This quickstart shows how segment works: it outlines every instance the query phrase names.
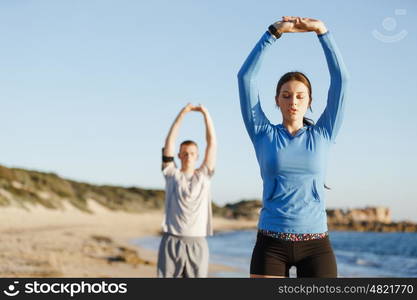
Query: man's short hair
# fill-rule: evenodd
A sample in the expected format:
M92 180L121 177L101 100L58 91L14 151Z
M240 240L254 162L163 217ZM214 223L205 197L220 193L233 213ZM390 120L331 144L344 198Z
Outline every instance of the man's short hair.
M197 143L191 140L187 140L183 141L180 145L180 150L183 145L186 146L193 145L197 147L198 149L198 147Z

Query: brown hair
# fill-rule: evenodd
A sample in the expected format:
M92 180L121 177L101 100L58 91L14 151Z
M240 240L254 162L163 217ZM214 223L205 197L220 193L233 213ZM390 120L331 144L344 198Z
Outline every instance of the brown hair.
M302 83L308 88L310 101L309 106L309 107L311 111L312 93L312 87L310 82L306 75L302 73L297 71L292 71L294 72L288 72L283 75L278 82L276 90L276 96L279 96L282 86L286 83L293 80L298 81ZM309 119L310 118L303 117L303 124L309 126L314 125L314 124L313 120Z
M198 147L197 143L191 140L187 140L183 141L180 145L180 150L183 145L185 146L192 145L193 145L197 147L198 149Z

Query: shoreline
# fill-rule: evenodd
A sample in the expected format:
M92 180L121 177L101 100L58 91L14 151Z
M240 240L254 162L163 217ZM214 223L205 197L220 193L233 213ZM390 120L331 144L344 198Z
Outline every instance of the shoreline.
M87 205L93 213L89 214L81 211L68 204L61 210L51 210L38 205L32 206L28 209L17 207L0 207L0 217L2 221L0 227L0 277L80 277L87 278L91 277L114 278L126 277L149 278L156 278L156 267L157 251L146 249L140 246L132 244L131 241L142 237L159 235L163 216L163 211L151 211L140 213L130 213L110 210L91 200ZM214 217L213 223L215 232L220 232L252 228L257 225L255 221L237 220L229 220ZM222 265L210 264L209 269L209 274L214 274L222 272L235 272L234 268Z

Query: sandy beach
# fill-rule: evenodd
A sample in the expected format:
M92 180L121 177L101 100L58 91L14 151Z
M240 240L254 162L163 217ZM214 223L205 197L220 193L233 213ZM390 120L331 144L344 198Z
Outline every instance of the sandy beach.
M61 210L52 210L39 206L33 206L27 209L16 207L0 207L0 277L102 277L106 278L125 277L156 277L156 252L132 245L129 241L135 238L159 234L163 213L158 211L139 213L116 212L101 206L94 201L90 201L88 205L93 214L84 213L69 205ZM219 218L214 218L214 231L224 231L251 228L255 227L255 221L238 221ZM233 270L226 266L210 264L209 274Z

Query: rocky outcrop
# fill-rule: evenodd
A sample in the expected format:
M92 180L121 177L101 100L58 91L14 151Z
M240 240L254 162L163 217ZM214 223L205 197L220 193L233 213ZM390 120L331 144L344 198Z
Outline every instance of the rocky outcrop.
M334 231L359 231L388 232L417 232L417 224L412 222L406 221L387 223L362 221L360 222L350 222L346 224L334 223L328 223L329 230Z
M328 226L330 230L366 231L389 232L417 232L417 224L409 221L393 222L390 209L386 207L381 207L371 207L351 209L327 209L328 221Z
M342 224L366 222L388 224L392 222L391 212L389 208L383 207L377 206L379 207L368 207L361 209L358 208L354 209L327 209L328 223Z

